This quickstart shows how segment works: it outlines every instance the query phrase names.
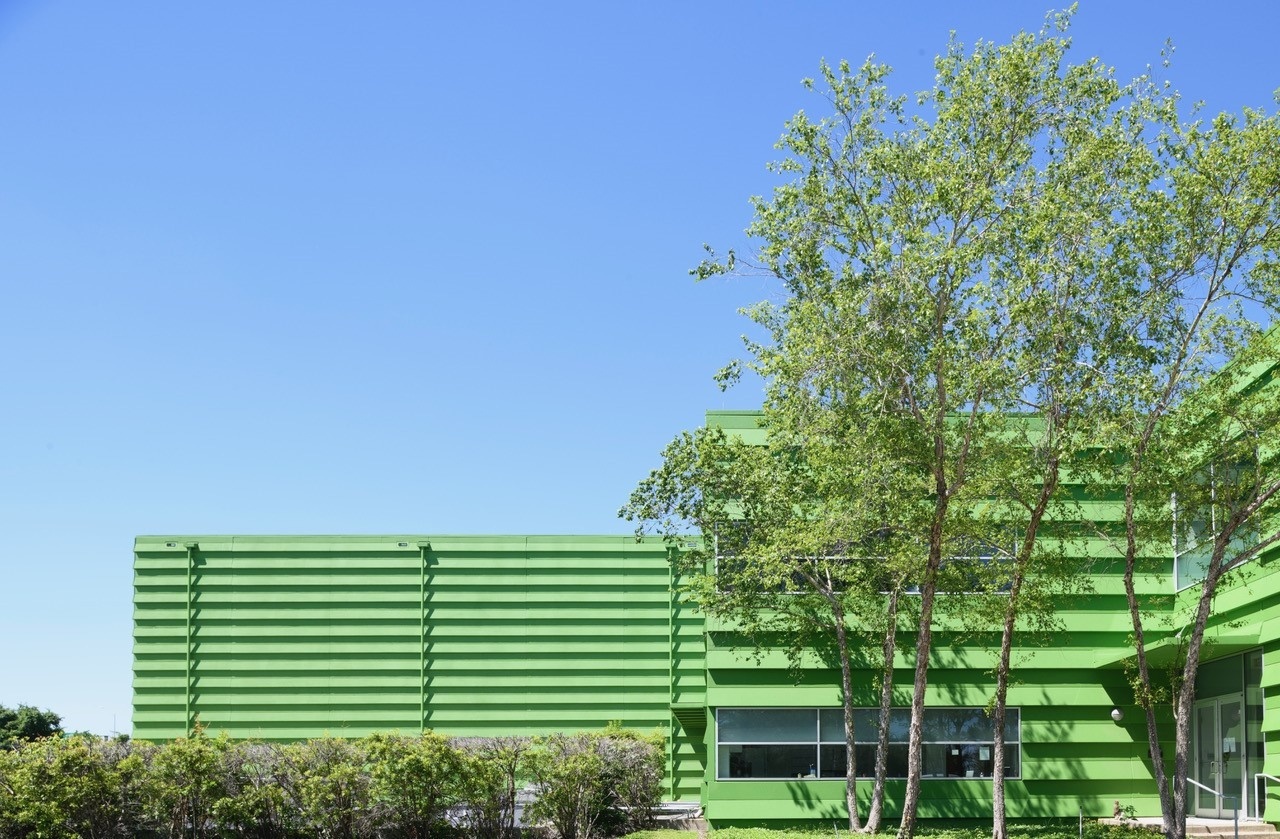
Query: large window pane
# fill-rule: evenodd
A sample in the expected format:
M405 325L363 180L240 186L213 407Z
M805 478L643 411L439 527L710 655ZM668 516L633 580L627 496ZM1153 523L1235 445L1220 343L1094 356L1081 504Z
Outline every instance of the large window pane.
M845 777L847 766L847 754L845 746L828 744L820 746L821 770L821 777L828 778L841 778ZM855 749L855 757L857 764L857 772L860 777L870 775L874 766L874 747L858 745Z
M720 709L717 715L719 744L717 778L843 778L846 768L842 708L815 709ZM930 778L990 778L994 768L993 723L982 708L932 708L925 711L922 748L923 777ZM879 726L879 709L861 708L854 710L857 776L873 777ZM891 710L886 768L889 778L906 777L910 714L908 707ZM1006 775L1020 778L1020 709L1005 710Z
M1015 743L1020 742L1020 709L1006 708L1005 715L1005 721L1004 736L1007 743Z
M879 709L857 708L855 712L855 741L861 743L873 743L878 741L879 719ZM845 738L843 709L820 709L821 741L825 743L843 743ZM893 730L900 729L904 740L909 725L909 713L905 716L894 710L894 722L890 725Z
M879 709L860 708L855 710L855 740L859 743L877 743L879 734ZM843 709L821 709L821 742L826 743L844 743L843 716ZM909 737L910 709L902 708L891 709L890 724L890 742L907 742Z
M991 721L982 709L926 709L924 720L923 738L926 742L975 741L989 741L993 739L993 730Z
M1020 748L1016 745L1006 745L1005 750L1005 777L1021 777L1020 754Z
M717 777L721 779L741 778L778 779L816 777L817 767L817 745L790 745L768 744L751 745L721 744L718 750Z
M821 758L821 778L841 778L845 777L847 753L844 745L824 744L820 746ZM908 748L906 744L890 744L886 757L886 777L893 779L905 778L907 774L907 754ZM858 744L855 749L856 768L857 776L861 778L874 778L876 752L876 746L872 744Z
M718 740L722 743L778 743L793 742L812 743L817 741L817 718L816 709L719 709L718 714Z

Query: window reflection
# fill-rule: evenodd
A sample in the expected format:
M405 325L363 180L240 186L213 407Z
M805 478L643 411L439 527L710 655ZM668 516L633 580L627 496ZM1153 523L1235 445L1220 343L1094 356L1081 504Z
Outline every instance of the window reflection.
M717 714L718 779L750 779L843 778L848 767L844 742L843 712L839 709L720 709ZM982 708L940 708L926 709L923 730L923 778L990 778L994 770L993 724ZM858 777L871 777L874 773L879 716L878 709L854 709L855 757ZM889 721L889 744L886 754L886 777L906 778L910 710L894 708ZM1020 778L1020 709L1006 709L1005 776Z

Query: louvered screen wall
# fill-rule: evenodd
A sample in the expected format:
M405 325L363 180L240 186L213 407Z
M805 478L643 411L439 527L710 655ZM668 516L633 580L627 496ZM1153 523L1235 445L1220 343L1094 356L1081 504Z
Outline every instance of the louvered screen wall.
M182 736L196 719L211 732L228 731L232 736L288 740L324 735L357 736L385 730L416 731L423 726L456 735L530 734L601 727L614 720L645 731L670 725L670 608L667 551L660 541L638 544L629 537L140 537L135 547L134 737L161 740Z

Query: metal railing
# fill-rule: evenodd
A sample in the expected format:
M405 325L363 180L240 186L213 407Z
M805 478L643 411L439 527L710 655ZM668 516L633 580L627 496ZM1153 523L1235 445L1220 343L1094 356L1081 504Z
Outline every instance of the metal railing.
M1186 778L1187 783L1207 792L1222 800L1229 799L1232 801L1234 834L1235 839L1239 839L1239 796L1227 795L1219 792L1191 778Z
M1266 786L1265 781L1262 787L1262 793L1260 797L1258 794L1258 782L1259 778L1280 783L1280 778L1266 773L1254 773L1253 804L1253 819L1261 819L1261 815L1259 811L1259 801L1265 801L1266 795Z

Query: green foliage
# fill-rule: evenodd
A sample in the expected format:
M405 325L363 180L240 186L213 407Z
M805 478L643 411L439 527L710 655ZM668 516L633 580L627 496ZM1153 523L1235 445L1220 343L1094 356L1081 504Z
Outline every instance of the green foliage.
M612 727L602 733L556 734L536 739L526 757L525 766L538 791L536 801L529 806L528 815L533 821L550 823L560 839L590 839L601 836L615 836L627 830L648 826L661 795L663 744L659 736L647 737Z
M395 826L394 835L417 839L451 835L453 830L446 817L449 810L463 799L464 756L442 735L427 731L415 738L377 733L366 740L372 779L371 795L383 810L383 817Z
M0 751L0 836L51 839L133 837L141 805L144 764L141 756L123 744L86 736L51 738L19 744L9 752Z
M171 839L203 839L216 836L218 832L213 821L215 804L228 793L223 762L232 745L226 734L212 739L205 736L199 726L192 738L181 738L155 750L148 768L149 793L148 802L149 814L163 834Z
M27 705L19 705L16 711L0 704L0 749L13 747L19 742L54 736L62 733L60 716L52 711L43 710Z
M549 822L561 839L591 839L609 812L609 792L605 783L606 765L597 747L597 739L585 733L571 735L555 734L537 739L526 760L526 766L532 779L538 788L537 799L528 809L531 820Z
M646 735L623 729L616 722L610 724L599 738L599 749L607 768L606 781L611 790L614 809L622 815L621 829L627 832L651 826L662 795L665 739L661 730Z
M148 834L180 839L207 839L229 835L257 839L367 839L374 837L421 839L462 835L488 839L508 839L515 834L515 798L530 776L543 786L544 798L528 815L551 823L565 839L591 839L649 826L661 794L664 743L661 733L642 735L612 725L602 732L548 736L536 742L522 737L476 738L454 741L429 731L418 737L379 733L363 740L321 739L286 745L206 737L201 728L194 736L162 744L81 736L24 741L0 752L0 839L104 839Z
M531 742L527 737L498 737L494 738L470 738L456 741L463 760L461 797L464 807L462 826L466 835L484 839L505 839L513 834L515 827L515 809L516 797L521 787L520 776Z
M212 815L216 822L236 835L253 839L285 839L298 834L298 817L286 792L290 784L289 768L283 757L281 747L271 744L245 742L234 746L223 755L222 769L224 774L223 795L212 806Z
M362 741L324 738L288 745L282 751L289 768L287 791L299 815L299 821L304 834L325 839L363 839L374 836L379 820L372 806L372 778L367 766L369 762L368 745Z

